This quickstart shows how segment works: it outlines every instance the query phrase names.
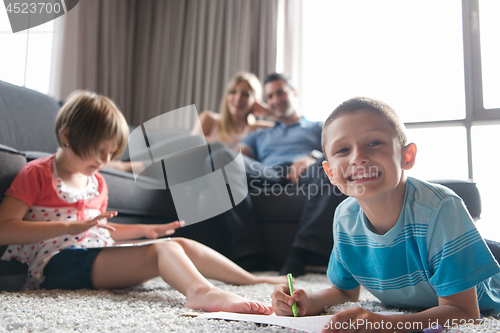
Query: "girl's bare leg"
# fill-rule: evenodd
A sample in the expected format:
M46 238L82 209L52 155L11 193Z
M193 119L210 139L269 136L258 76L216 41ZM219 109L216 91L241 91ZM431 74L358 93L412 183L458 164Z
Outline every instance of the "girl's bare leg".
M207 278L218 280L229 284L240 285L244 285L261 283L280 284L286 284L287 280L286 276L256 276L246 271L223 255L204 245L195 241L183 238L173 238L171 239L181 245L187 255L191 260L201 274Z
M272 309L257 302L249 301L237 295L222 290L214 286L202 276L179 243L170 241L151 245L131 248L113 248L101 250L92 267L92 282L96 289L106 288L111 289L124 287L143 282L160 275L165 282L186 296L187 300L185 306L194 309L202 309L206 311L223 311L245 313L268 314L272 313Z

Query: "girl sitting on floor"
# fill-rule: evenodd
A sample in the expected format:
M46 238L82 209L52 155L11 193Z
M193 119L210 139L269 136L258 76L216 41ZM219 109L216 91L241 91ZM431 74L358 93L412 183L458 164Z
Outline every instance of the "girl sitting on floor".
M110 223L106 220L117 215L115 211L107 211L108 191L104 178L98 172L111 160L121 155L126 146L129 132L125 118L110 99L87 91L73 93L57 115L55 130L59 148L56 154L27 163L14 180L0 206L0 244L9 245L1 259L6 260L16 259L29 265L26 288L63 289L100 288L121 288L140 283L158 276L187 297L186 307L208 311L224 311L245 313L272 314L271 308L214 287L205 277L237 285L264 283L285 283L285 277L255 276L244 270L217 252L193 240L178 238L145 246L122 248L109 248L115 241L142 238L156 238L170 235L184 223L179 221L158 225L130 225Z

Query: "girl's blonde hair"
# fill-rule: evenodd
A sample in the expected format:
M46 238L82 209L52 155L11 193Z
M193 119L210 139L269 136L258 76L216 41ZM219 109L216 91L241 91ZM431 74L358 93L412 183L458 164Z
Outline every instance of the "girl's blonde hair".
M114 159L123 154L126 147L129 134L129 129L126 121L123 115L111 99L97 94L93 92L82 90L76 90L69 96L57 115L55 127L56 138L59 146L64 147L67 143L75 153L77 155L81 157L87 157L93 153L98 153L99 147L102 142L106 140L113 140L117 148L111 158ZM67 129L68 142L64 143L60 136Z
M219 130L218 134L221 141L230 141L231 137L234 133L234 130L231 125L231 114L228 107L227 102L227 96L239 83L244 82L248 83L256 99L261 98L262 94L262 88L259 80L254 74L247 72L239 72L229 81L227 85L223 96L221 102L220 112L219 113L221 117L219 126Z

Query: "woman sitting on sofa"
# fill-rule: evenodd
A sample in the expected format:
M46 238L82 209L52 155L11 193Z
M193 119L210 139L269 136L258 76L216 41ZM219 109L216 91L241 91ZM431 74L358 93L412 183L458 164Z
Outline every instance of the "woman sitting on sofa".
M208 110L203 111L200 115L200 122L194 128L191 134L196 135L204 135L208 143L218 141L229 142L237 144L250 133L259 128L266 128L274 126L274 122L255 119L255 115L268 115L268 109L266 105L262 104L258 101L262 93L261 85L259 80L254 74L247 72L239 72L229 81L226 87L225 93L221 101L220 111L218 114Z
M269 111L268 106L258 101L262 93L262 88L259 80L254 74L247 72L238 72L228 83L224 95L221 101L220 113L216 113L207 109L200 114L200 121L193 129L191 135L204 135L208 142L229 142L237 144L249 134L259 128L266 128L274 126L274 121L255 120L255 115L263 115L267 116ZM117 160L109 162L108 167L128 172L143 168L141 161L129 162L125 162ZM137 168L132 166L133 162L137 164Z

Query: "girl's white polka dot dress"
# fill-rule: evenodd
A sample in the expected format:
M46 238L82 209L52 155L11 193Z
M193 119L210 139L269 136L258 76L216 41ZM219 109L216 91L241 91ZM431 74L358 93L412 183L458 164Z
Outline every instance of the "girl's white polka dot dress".
M87 231L77 235L65 235L56 238L35 243L19 245L12 245L8 246L1 259L6 260L16 259L23 263L27 263L29 267L25 289L38 289L40 285L44 280L42 273L45 266L53 255L68 247L86 248L112 246L114 242L107 229L93 227ZM98 189L99 185L97 178L94 176L88 177L88 185L82 189L72 188L63 183L57 174L57 171L54 164L53 178L59 198L63 201L70 203L80 202L83 203L99 195ZM43 207L33 205L25 216L23 220L34 221L77 221L77 207ZM102 213L97 209L84 208L86 219L91 219Z

